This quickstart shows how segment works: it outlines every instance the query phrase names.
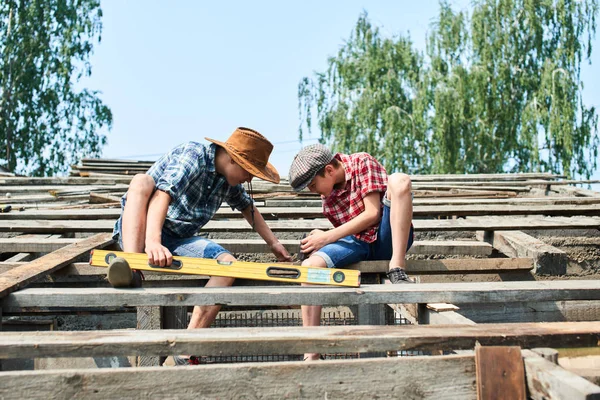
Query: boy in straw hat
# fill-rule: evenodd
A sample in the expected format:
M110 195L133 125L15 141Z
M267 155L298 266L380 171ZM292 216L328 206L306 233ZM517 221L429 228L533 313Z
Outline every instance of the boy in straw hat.
M265 241L279 261L292 261L289 253L273 234L242 185L256 177L278 184L280 180L278 172L268 161L273 145L259 133L251 129L241 127L236 129L226 142L205 138L213 144L207 145L191 142L180 145L163 156L144 174L138 174L132 179L128 191L122 199L122 213L115 225L113 235L125 252L146 253L150 263L160 266L171 265L173 255L216 259L220 261L235 261L234 257L224 248L210 240L195 235L216 213L223 201L239 211ZM132 271L123 259L117 258L108 267L108 280L115 287L141 287L142 276L140 271ZM209 327L216 316L221 306L196 306L188 328ZM210 277L206 287L231 286L234 278Z
M292 163L289 174L290 183L294 190L300 191L307 187L312 192L321 194L323 202L323 212L335 228L327 231L314 230L301 241L301 251L309 257L303 261L302 266L329 267L341 268L356 262L368 260L389 260L389 271L387 275L392 283L413 283L404 270L406 262L405 256L413 241L411 182L408 175L399 173L388 176L384 168L377 160L367 153L356 153L348 155L339 153L334 155L328 148L320 144L306 146L297 154ZM321 306L302 306L303 326L318 326L320 322ZM318 359L319 354L305 354L305 360Z

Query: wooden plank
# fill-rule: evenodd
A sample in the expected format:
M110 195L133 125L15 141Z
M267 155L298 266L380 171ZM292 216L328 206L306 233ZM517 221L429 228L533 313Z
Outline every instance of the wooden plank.
M4 197L6 193L11 193L11 197L13 197L17 194L48 194L51 192L71 192L76 191L80 194L85 191L89 192L94 191L121 191L125 192L128 188L128 185L122 184L117 185L81 185L77 186L69 185L16 185L12 186L0 185L0 194Z
M451 206L472 205L476 206L485 205L503 206L512 205L523 205L527 204L534 205L587 205L600 203L600 198L594 198L555 196L545 196L541 197L530 197L508 198L486 198L482 199L464 198L449 198L439 199L431 198L413 199L413 206Z
M127 330L28 332L0 332L0 359L19 357L83 357L144 355L148 356L163 355L192 354L232 356L241 355L301 354L308 352L328 353L332 351L346 353L398 350L463 349L472 349L477 342L486 346L513 345L535 347L545 344L575 347L582 346L595 346L600 335L597 325L591 322L574 323L552 323L461 325L345 326L242 328L225 328L134 331Z
M531 350L538 355L547 360L553 363L558 365L558 351L552 348L544 347L542 348L532 348Z
M147 330L157 330L162 329L162 307L152 306L154 307L137 307L137 324L136 329L138 330L137 334L147 335ZM160 361L159 357L145 354L138 354L137 362L137 366L160 366ZM141 330L145 332L138 332Z
M455 274L471 274L528 271L532 269L532 259L441 259L439 260L408 260L406 268L407 272L413 274L425 275L454 273ZM53 276L78 275L95 276L93 275L104 276L107 270L95 267L91 267L88 263L74 263L66 266L59 271L55 272ZM357 269L364 273L383 273L388 271L389 267L389 261L366 261L349 265L344 268L351 269ZM24 263L14 262L0 262L0 273L6 272L16 267L24 265ZM181 278L185 275L179 275Z
M565 176L548 173L499 173L493 174L421 174L411 175L411 180L424 182L425 181L456 181L460 180L469 181L479 181L500 180L515 180L538 179L553 180L561 178L565 178Z
M129 184L132 178L131 176L119 178L93 178L71 177L29 177L25 178L21 177L9 178L0 178L0 185L80 185L106 185Z
M120 200L120 196L117 196L109 194L93 192L90 192L89 197L89 203L91 204L112 203L118 203Z
M504 399L509 400L525 400L526 396L525 381L525 375L520 346L500 346L496 347L482 346L477 346L475 350L477 385L477 394L478 400Z
M78 257L94 248L103 247L113 243L111 235L107 234L99 234L82 240L78 243L73 244L39 258L25 265L10 270L0 275L0 298L5 296L10 293L47 274L51 273L72 262Z
M482 216L531 215L562 216L600 216L600 204L587 205L489 205L415 206L413 210L413 217ZM36 210L32 209L20 212L15 212L0 214L0 220L31 219L58 220L78 220L117 219L121 213L120 207L113 209L99 209L67 210L56 210L48 209ZM258 207L261 213L265 219L323 218L322 207ZM90 203L110 203L119 202L120 197L110 194L104 194L91 192L89 195ZM212 220L236 218L242 218L240 211L223 208L219 208Z
M450 220L413 220L415 230L448 231L505 230L522 230L531 229L535 230L552 229L579 229L590 228L597 229L600 225L600 217L576 217L572 218L560 217L534 218L489 218L478 217L474 218ZM60 220L50 221L28 220L0 220L0 232L48 233L79 232L111 232L114 226L114 221L110 220L86 221L76 221ZM313 229L329 229L333 227L328 220L322 219L310 220L287 221L280 220L266 222L274 232L307 232ZM246 221L210 221L200 231L225 232L247 232L252 229Z
M0 398L49 399L135 398L140 399L152 398L205 399L235 399L239 398L272 399L296 398L315 399L343 399L405 397L437 400L441 399L466 400L475 399L474 375L474 358L470 356L449 356L445 357L409 357L386 359L346 360L331 360L313 363L297 362L192 366L185 368L167 368L163 367L49 371L24 371L0 373Z
M459 313L456 306L452 304L449 304L444 308L435 307L430 304L420 304L418 312L419 324L440 325L475 325L476 323ZM452 306L456 308L455 310L447 306Z
M301 287L297 286L275 287L185 288L157 288L135 289L93 288L36 288L24 289L9 295L0 302L0 306L7 312L45 307L68 307L76 304L81 307L157 306L225 305L321 305L389 304L446 302L454 304L467 303L491 303L580 300L600 300L600 286L596 280L570 280L564 281L441 283L425 283L417 285L364 285L359 288L325 287Z
M573 373L566 370L543 358L531 351L525 350L523 352L527 383L530 397L535 400L552 400L556 399L583 400L596 400L600 399L600 387Z
M415 241L408 254L420 254L459 255L488 256L492 254L493 247L490 244L478 241ZM0 252L51 252L70 244L74 243L80 239L67 238L38 240L31 238L26 238L16 237L14 238L0 238ZM271 251L268 245L261 239L211 239L233 253L270 253ZM290 253L295 253L298 251L300 240L282 239L280 241Z
M543 197L498 198L444 198L440 199L432 198L415 198L413 201L414 208L429 206L456 206L471 205L475 206L488 205L500 206L515 205L523 205L527 204L539 206L544 205L588 205L600 203L600 197L593 198L589 197L571 197L545 196ZM319 199L267 199L264 206L271 207L322 207L322 201Z
M504 322L508 323L527 322L573 321L600 321L600 301L584 301L562 302L556 301L542 302L528 301L524 303L486 304L479 303L467 304L461 304L461 314L479 323L497 323Z
M422 216L490 216L521 215L569 216L596 216L600 215L600 205L594 204L589 205L492 205L438 206L414 206L413 212L413 216L417 217Z
M520 231L507 231L501 232L481 231L477 233L477 238L491 244L497 249L509 257L528 257L534 259L535 273L546 275L564 275L567 273L568 257L566 252L545 243L540 240Z

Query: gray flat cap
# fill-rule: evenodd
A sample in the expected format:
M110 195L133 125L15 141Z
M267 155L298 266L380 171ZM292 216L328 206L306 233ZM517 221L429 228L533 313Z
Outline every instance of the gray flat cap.
M289 175L289 180L292 187L295 191L300 191L308 186L318 172L333 160L334 156L332 152L325 146L321 144L315 144L303 147L295 157L290 168Z

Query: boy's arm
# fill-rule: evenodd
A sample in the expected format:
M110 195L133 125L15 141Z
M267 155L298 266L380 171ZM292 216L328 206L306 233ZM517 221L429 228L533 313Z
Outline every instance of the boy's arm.
M171 196L162 190L156 190L150 200L148 208L145 244L145 252L147 253L150 263L161 266L167 266L171 264L172 260L172 255L168 249L162 245L161 240L162 227L166 218L168 207L171 201Z
M254 228L259 235L263 238L279 261L292 261L292 258L283 245L278 240L273 233L256 207L254 207ZM242 212L245 219L252 225L252 206L247 206Z
M301 249L303 253L308 254L318 250L328 244L336 241L346 236L359 233L373 226L378 223L381 216L381 198L379 192L371 192L363 198L365 209L360 215L352 220L333 229L326 231L315 230L308 236L301 241Z

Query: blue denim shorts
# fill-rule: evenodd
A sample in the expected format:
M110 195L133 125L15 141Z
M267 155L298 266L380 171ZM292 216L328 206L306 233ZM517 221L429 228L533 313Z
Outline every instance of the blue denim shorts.
M173 236L163 230L161 236L161 243L174 255L188 257L204 258L215 259L224 253L231 254L231 253L218 244L208 239L196 236L185 238L181 238ZM123 249L122 236L122 218L120 217L116 223L113 238L118 241L120 248Z
M383 214L378 229L376 242L371 243L367 243L358 239L352 235L347 236L333 243L326 245L313 254L323 258L328 268L340 268L357 262L371 260L390 260L392 256L392 235L390 223L390 202L384 195L383 204ZM411 225L407 246L407 252L411 247L414 240L414 231Z

